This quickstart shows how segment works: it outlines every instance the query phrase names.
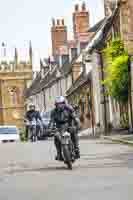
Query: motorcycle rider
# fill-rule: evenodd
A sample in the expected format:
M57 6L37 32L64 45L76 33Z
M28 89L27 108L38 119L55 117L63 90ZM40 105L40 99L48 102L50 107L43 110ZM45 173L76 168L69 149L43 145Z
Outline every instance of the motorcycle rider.
M52 110L51 115L51 120L50 125L54 126L55 124L56 128L61 128L63 125L68 124L68 127L72 127L72 129L68 129L69 133L70 131L72 141L74 146L75 153L75 157L76 159L80 158L79 144L77 131L79 129L80 125L79 118L78 120L75 114L74 110L71 105L66 104L65 98L62 96L58 96L60 97L56 97L55 102L55 108ZM54 139L54 141L57 152L56 160L63 160L61 150L61 146L60 142L56 136ZM78 129L77 128L78 126Z
M29 109L26 113L25 118L26 120L31 121L34 119L36 120L37 124L36 129L36 133L38 137L38 134L41 129L40 128L40 123L39 125L38 121L41 122L42 122L42 119L40 114L39 111L36 111L36 106L34 104L30 104L32 105L29 105ZM29 125L26 125L26 139L28 139Z

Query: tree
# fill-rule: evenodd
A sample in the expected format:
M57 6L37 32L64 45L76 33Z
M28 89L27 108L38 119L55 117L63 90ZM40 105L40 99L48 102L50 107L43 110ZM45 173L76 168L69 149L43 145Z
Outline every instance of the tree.
M107 95L109 95L112 97L120 104L120 105L122 109L123 105L127 105L128 101L128 86L129 82L128 69L128 62L129 56L128 58L128 53L124 48L124 44L122 40L118 38L111 42L110 46L105 49L104 50L104 54L107 61L107 66L105 69L105 73L106 77L103 83L106 87Z

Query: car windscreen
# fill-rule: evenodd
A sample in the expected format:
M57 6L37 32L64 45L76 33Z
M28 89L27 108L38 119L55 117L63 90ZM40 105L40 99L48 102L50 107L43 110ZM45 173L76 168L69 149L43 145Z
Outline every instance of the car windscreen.
M12 128L4 127L0 127L0 134L18 134L18 132L16 128Z
M42 118L49 120L50 120L50 112L46 112L42 114Z

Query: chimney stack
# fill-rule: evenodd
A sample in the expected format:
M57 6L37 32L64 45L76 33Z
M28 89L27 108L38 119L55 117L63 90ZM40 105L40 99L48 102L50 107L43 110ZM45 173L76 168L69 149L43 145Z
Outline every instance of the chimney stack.
M82 35L87 35L88 33L88 31L90 27L89 23L90 25L89 16L89 12L86 8L86 5L84 1L81 7L81 9L79 9L79 5L75 5L75 10L73 14L73 29L75 41L76 40L78 41L81 35L84 36Z
M52 55L55 59L59 56L60 52L60 47L62 46L66 46L68 42L67 35L67 26L65 24L64 19L57 19L57 24L53 23L53 25L51 29L52 46Z

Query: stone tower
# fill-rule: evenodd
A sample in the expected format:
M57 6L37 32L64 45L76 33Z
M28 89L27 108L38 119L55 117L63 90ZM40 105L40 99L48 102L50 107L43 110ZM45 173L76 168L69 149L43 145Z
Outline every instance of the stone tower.
M90 27L89 16L89 12L90 11L86 10L86 6L85 2L83 2L81 8L80 8L79 4L77 4L75 5L75 9L73 15L73 25L74 39L76 40L80 40L80 37L85 36L83 37L87 37L88 35L88 31Z
M56 22L55 23L55 19L53 19L51 31L52 43L52 54L54 57L55 59L60 53L60 48L63 46L67 46L68 42L67 33L67 27L64 22L64 19L59 20L58 18Z

